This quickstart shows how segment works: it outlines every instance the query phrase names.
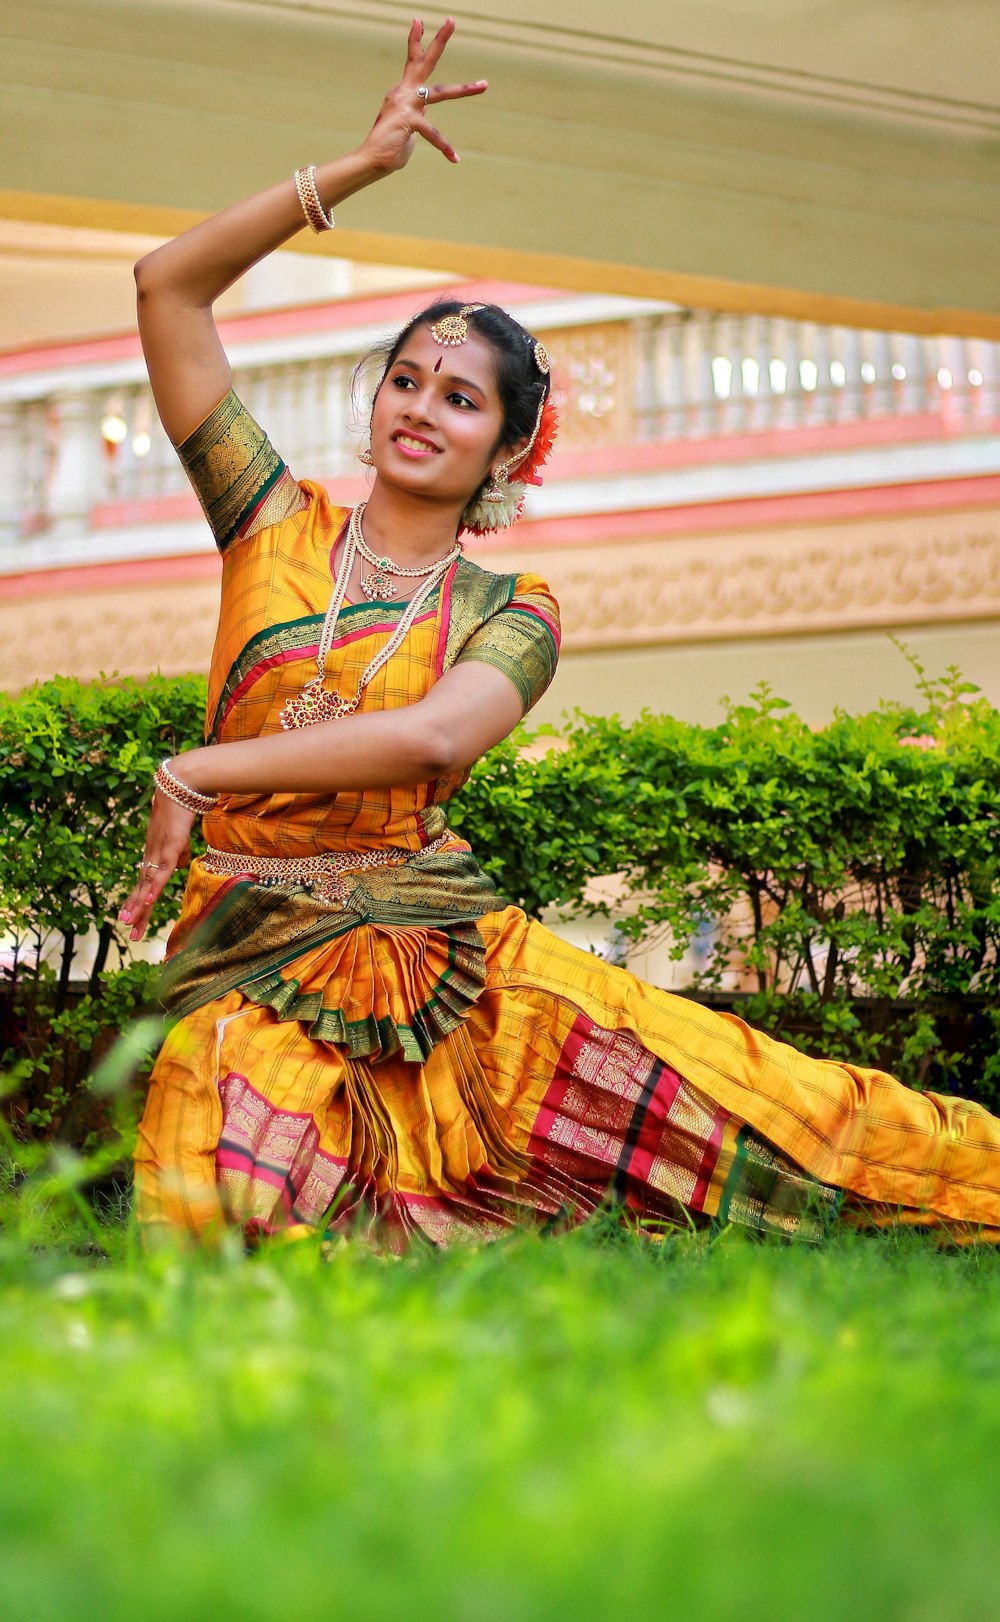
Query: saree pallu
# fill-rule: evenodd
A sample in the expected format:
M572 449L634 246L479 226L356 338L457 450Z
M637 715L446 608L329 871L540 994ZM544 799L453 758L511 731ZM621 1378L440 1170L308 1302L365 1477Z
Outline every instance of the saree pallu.
M140 1220L202 1234L232 1223L257 1234L320 1228L327 1234L360 1233L392 1252L416 1238L438 1245L493 1238L515 1226L577 1223L606 1205L652 1232L729 1221L756 1231L819 1241L835 1222L931 1224L949 1239L1000 1239L1000 1123L974 1102L911 1092L884 1073L807 1057L727 1016L654 988L578 950L500 899L464 848L353 876L343 905L318 904L303 887L272 888L196 872L191 884L201 912L171 963L165 995L176 1016L158 1063L136 1154Z

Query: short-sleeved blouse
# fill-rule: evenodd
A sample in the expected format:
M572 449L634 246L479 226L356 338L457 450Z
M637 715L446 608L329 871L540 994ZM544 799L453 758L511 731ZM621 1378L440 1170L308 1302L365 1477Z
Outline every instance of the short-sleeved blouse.
M256 738L280 729L283 707L315 674L320 635L333 588L333 557L350 511L331 502L324 488L308 480L297 481L232 391L178 449L223 554L223 604L210 668L206 736L208 743ZM358 714L413 704L452 666L473 659L494 665L513 683L525 712L541 696L554 675L559 643L558 607L545 583L533 574L495 574L460 556L422 608L401 647L365 687ZM363 850L385 844L418 851L428 843L442 820L440 809L468 777L466 773L402 788L342 792L333 797L279 795L225 798L205 822L207 840L231 850L297 856L333 849ZM370 660L392 634L406 602L345 604L326 666L326 685L352 697Z

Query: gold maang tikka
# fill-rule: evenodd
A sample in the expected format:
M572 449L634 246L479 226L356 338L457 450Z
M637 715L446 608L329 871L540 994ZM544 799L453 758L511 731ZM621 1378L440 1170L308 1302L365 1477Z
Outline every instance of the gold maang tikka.
M483 304L464 305L457 313L446 315L430 325L429 329L434 341L443 347L453 347L465 343L469 337L468 315L484 308Z

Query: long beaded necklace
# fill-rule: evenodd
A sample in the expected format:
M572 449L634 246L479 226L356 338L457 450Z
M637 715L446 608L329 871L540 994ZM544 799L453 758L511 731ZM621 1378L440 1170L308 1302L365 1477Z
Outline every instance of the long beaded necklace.
M324 621L317 653L317 675L284 706L280 718L283 729L292 730L352 715L359 707L365 688L374 676L402 645L421 607L462 550L460 543L428 568L410 569L397 566L388 558L377 558L366 545L360 528L366 503L359 503L352 512L343 554ZM354 698L343 697L338 691L325 689L325 664L334 640L339 613L343 605L355 558L359 553L377 566L402 576L425 577L409 602L393 633L364 669ZM362 586L370 600L386 600L383 591L369 591L363 580Z

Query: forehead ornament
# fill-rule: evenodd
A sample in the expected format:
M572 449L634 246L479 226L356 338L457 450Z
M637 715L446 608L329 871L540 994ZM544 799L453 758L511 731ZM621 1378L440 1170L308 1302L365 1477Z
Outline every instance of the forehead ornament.
M456 347L465 343L469 335L468 316L476 311L486 308L482 303L462 306L459 311L442 317L430 325L429 330L434 341L443 347ZM538 340L532 340L532 349L534 361L540 374L546 377L550 371L550 360L545 348Z
M434 340L443 347L453 347L466 343L469 333L467 315L485 307L481 304L464 305L457 313L444 316L430 326L429 330Z

